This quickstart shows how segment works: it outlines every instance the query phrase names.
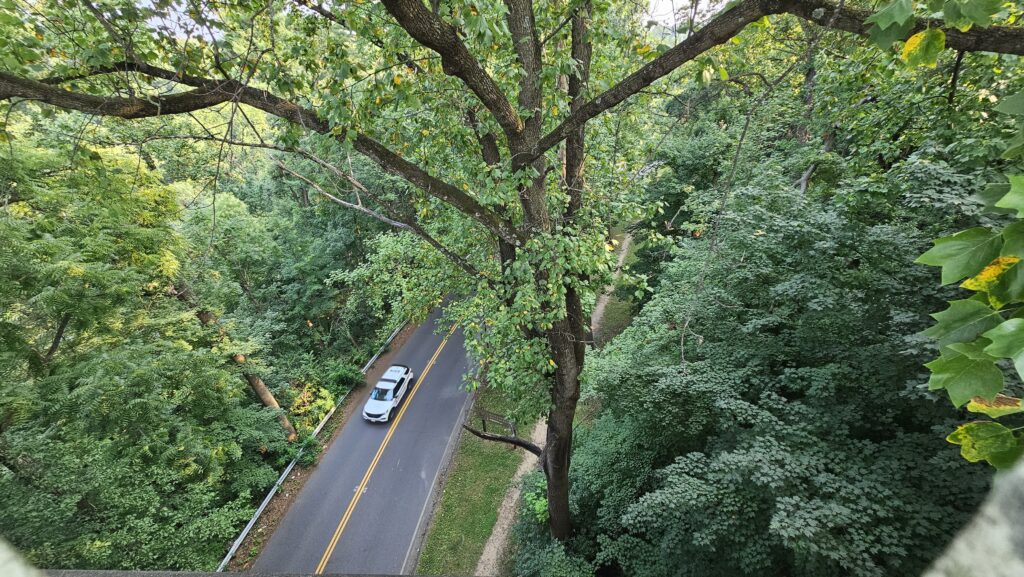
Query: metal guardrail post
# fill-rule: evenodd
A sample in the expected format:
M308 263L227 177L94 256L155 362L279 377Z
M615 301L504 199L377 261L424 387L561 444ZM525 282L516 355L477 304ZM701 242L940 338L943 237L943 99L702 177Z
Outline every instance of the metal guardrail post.
M296 455L289 463L265 497L253 516L236 539L215 571L222 572L227 566L276 493L301 457L305 449L301 447ZM369 369L379 358L401 330L409 324L407 320L398 326L391 334L377 352L360 371L365 375ZM350 389L323 418L311 434L314 439L333 415L337 407L344 403L352 389Z

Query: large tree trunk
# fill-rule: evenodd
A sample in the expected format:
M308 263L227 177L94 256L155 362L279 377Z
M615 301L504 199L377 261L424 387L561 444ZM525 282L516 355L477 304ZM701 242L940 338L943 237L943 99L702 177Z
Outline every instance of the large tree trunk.
M297 440L297 432L287 416L286 412L282 410L274 395L258 375L243 371L243 377L264 406L278 411L278 420L286 434L286 439L290 442ZM190 290L187 286L180 289L172 289L172 294L185 303L196 308L195 314L203 326L208 326L216 322L217 318L213 312L198 306ZM246 361L245 355L237 353L231 357L234 362L242 366Z
M566 289L565 304L566 318L554 325L547 335L550 352L557 365L551 394L552 406L548 416L544 466L548 481L547 490L550 534L557 540L564 541L572 536L572 526L569 505L570 482L569 477L572 445L573 423L580 393L579 376L584 364L589 322L584 318L582 303L575 289L570 286ZM577 75L568 78L565 88L568 92L572 113L582 107L590 70L591 50L588 34L591 5L587 2L578 7L572 20L571 39L571 55L578 65ZM581 207L584 185L585 127L585 122L568 134L561 157L562 165L562 185L566 190L569 201L563 216L563 221L570 222Z
M296 440L297 436L296 430L288 418L287 414L281 408L274 395L259 376L253 373L243 372L243 377L264 406L271 408L276 410L278 420L285 432L289 442ZM233 355L233 360L240 365L246 361L245 356L240 354Z
M544 468L547 478L547 491L550 534L556 539L564 541L571 537L572 527L569 505L570 482L569 478L573 433L573 423L580 392L579 377L585 359L585 324L582 317L582 304L574 289L569 288L566 295L567 318L555 324L547 334L550 352L557 365L551 394L552 406L547 419L547 434L544 452Z

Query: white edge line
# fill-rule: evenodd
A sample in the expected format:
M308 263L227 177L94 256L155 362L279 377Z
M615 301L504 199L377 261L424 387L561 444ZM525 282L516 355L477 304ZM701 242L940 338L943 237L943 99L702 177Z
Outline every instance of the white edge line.
M413 550L417 545L422 546L424 538L422 526L429 506L437 501L435 493L438 480L442 471L447 469L453 457L453 443L456 438L461 438L461 434L457 434L460 430L461 424L465 422L465 417L467 410L471 404L470 401L473 397L467 394L467 396L451 434L433 480L429 488L426 500L416 525L412 540L406 554L400 571L400 575L406 575L406 569Z

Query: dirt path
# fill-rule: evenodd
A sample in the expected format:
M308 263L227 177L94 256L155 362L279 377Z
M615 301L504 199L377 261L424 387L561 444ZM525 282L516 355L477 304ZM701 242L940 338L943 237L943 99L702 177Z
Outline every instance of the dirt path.
M512 480L511 485L500 506L497 520L490 536L485 544L483 551L474 572L475 576L490 576L497 575L502 556L507 546L509 532L513 523L520 494L522 477L531 470L538 466L538 458L531 453L524 451L524 456ZM531 441L538 445L543 443L545 432L545 421L539 421L531 434Z
M610 285L598 296L592 316L591 323L591 332L596 333L604 316L604 312L609 300L614 287ZM613 278L617 280L619 277L626 258L629 253L631 244L633 239L631 235L627 233L624 237L619 249L619 253L615 272Z
M501 562L508 545L509 533L513 523L521 491L521 479L528 472L537 467L538 460L535 455L524 451L524 455L498 511L498 517L491 534L486 543L473 575L486 577L498 575ZM591 319L591 331L596 332L603 318L613 287L608 285L597 300ZM619 248L619 255L613 279L618 280L633 239L627 232ZM543 444L546 430L545 423L542 419L536 425L531 435L532 442L539 445Z

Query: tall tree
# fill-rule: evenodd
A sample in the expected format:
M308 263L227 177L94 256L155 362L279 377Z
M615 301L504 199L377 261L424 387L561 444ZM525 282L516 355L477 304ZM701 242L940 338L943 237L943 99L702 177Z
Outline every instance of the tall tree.
M551 534L561 540L571 536L568 475L574 418L587 338L584 298L608 280L609 262L604 250L607 206L588 192L583 178L587 124L680 67L740 33L748 24L774 14L791 14L816 24L861 35L880 29L896 40L916 32L928 35L922 46L933 52L939 32L946 46L960 50L1024 54L1024 29L1007 27L932 29L929 20L913 18L910 0L891 1L878 15L820 0L745 0L733 5L671 48L634 50L645 62L623 76L610 61L625 62L606 23L617 15L610 5L576 1L535 4L530 0L468 3L383 0L380 4L253 1L228 7L191 1L137 5L119 0L97 4L25 3L3 0L3 69L0 73L0 100L25 99L97 115L131 119L178 114L229 104L228 124L246 123L245 104L292 125L280 147L294 151L299 133L317 133L361 153L404 182L395 211L420 208L416 233L447 255L471 280L482 309L465 322L494 325L492 343L516 341L504 359L486 364L490 381L537 386L547 393L547 437L543 448L532 447L544 459ZM449 221L452 208L461 215L459 229L490 240L482 253L467 254L430 236L432 213ZM604 74L621 78L602 90L591 79L594 54L603 54ZM552 38L569 36L568 55L560 54ZM557 147L565 143L564 168L557 170ZM557 87L560 74L569 74L568 95ZM486 344L487 331L470 331Z

